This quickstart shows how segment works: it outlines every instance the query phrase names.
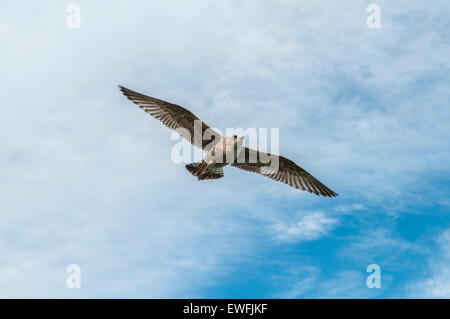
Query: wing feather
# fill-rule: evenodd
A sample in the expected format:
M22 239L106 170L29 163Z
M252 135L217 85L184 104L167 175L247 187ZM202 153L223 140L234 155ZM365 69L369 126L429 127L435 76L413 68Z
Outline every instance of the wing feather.
M119 85L120 89L125 96L142 109L149 114L162 122L162 124L175 131L195 146L204 149L208 146L212 146L217 142L221 136L217 131L212 129L209 125L202 121L190 111L178 105L145 95ZM210 140L203 139L206 130L209 130L211 138ZM199 137L197 142L195 138L196 133ZM195 125L196 121L199 121L197 125Z
M305 170L290 160L285 157L268 153L258 151L245 147L244 147L237 159L231 165L240 169L256 173L287 184L292 187L297 188L319 195L330 197L338 196L339 195L330 189ZM278 160L278 170L275 171L271 166L271 161L262 160L262 158L267 159Z

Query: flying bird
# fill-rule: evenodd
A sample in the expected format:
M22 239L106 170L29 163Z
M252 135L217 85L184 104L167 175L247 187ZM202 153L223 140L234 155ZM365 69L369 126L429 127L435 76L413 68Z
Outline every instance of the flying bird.
M200 180L213 179L218 179L224 176L223 168L228 165L247 171L256 173L284 183L292 187L327 197L334 197L338 195L302 168L292 161L283 156L255 150L244 146L244 136L236 134L230 137L223 136L188 110L178 105L145 95L119 85L119 87L123 94L147 113L159 120L166 126L175 131L194 145L206 152L204 160L186 165L186 169Z

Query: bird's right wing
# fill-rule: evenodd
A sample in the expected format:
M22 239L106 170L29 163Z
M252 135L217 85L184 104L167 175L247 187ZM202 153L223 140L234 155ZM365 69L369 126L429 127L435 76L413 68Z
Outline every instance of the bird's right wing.
M244 147L235 162L230 165L238 168L265 176L277 181L280 181L292 187L308 191L317 195L332 197L338 196L338 194L333 191L319 181L305 170L292 161L282 156L263 152ZM278 160L278 165L272 166L272 164Z
M164 125L178 133L195 146L202 149L213 146L217 142L222 135L213 129L188 110L178 105L145 95L119 85L120 89L125 96L140 107L140 108L162 122ZM207 132L205 137L206 130Z

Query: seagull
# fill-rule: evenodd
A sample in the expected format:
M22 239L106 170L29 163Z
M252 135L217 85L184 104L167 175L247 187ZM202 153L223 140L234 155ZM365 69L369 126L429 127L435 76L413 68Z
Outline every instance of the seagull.
M219 179L224 176L223 168L228 165L247 171L256 173L286 184L297 189L304 190L319 196L332 197L339 196L337 194L295 163L284 156L258 151L244 146L244 136L237 134L230 137L223 136L188 110L178 105L139 93L119 85L121 92L130 100L146 112L160 121L167 127L175 131L195 146L206 152L204 160L186 165L186 169L199 180ZM277 164L274 169L273 163ZM206 136L212 137L208 140Z

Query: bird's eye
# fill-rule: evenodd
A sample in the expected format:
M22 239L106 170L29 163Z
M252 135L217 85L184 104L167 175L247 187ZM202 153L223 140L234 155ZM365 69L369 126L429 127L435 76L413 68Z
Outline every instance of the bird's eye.
M237 139L237 135L233 135L233 138L236 139Z

